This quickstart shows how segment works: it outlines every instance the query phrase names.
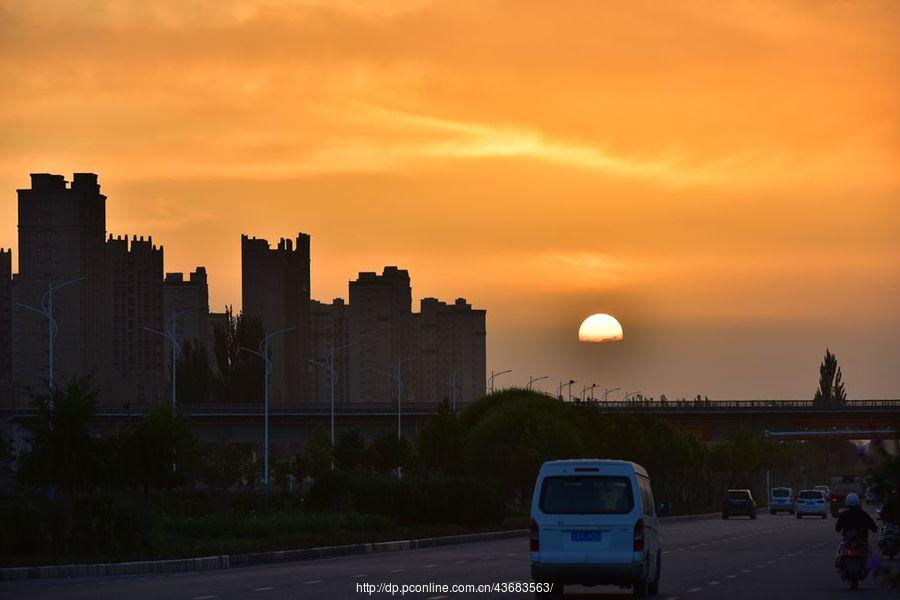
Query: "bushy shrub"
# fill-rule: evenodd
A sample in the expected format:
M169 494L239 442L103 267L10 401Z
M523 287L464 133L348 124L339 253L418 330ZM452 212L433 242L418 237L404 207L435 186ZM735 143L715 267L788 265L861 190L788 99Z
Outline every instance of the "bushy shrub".
M336 471L326 474L317 480L310 491L307 503L312 510L353 511L390 517L405 525L446 525L481 526L501 523L505 515L505 504L503 495L496 486L479 479L465 478L445 478L397 480L392 478L356 475Z

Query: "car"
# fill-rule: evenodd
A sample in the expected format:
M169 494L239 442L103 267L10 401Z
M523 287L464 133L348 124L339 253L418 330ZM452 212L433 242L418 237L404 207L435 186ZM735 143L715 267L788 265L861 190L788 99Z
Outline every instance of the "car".
M668 513L668 503L655 505L650 478L646 470L637 463L615 460L582 459L545 462L540 468L535 484L531 507L530 555L532 579L538 584L537 597L562 597L565 585L616 585L632 588L635 598L658 594L663 556L659 533L659 517Z
M752 519L756 519L756 504L749 489L732 489L727 491L722 503L722 518L727 519L732 516L748 516Z
M826 485L818 485L811 488L814 490L822 491L826 499L830 499L831 495L831 493L830 488Z
M819 516L827 519L829 507L828 500L824 493L819 489L801 490L797 496L796 509L796 515L799 520L804 516L809 515Z
M774 487L770 493L769 503L770 513L773 515L779 512L786 512L793 515L795 511L794 496L792 488L788 487Z

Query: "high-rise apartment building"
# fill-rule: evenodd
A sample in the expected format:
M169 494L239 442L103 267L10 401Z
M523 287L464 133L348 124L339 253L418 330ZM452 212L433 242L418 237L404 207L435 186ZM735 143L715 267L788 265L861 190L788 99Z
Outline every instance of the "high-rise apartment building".
M276 248L271 248L267 240L241 236L242 264L242 300L243 312L261 319L264 330L269 333L286 328L294 328L270 342L273 364L270 382L270 398L272 402L297 403L308 401L312 395L311 375L313 366L309 363L311 346L310 333L310 239L307 234L299 233L294 244L290 239L281 238Z
M13 357L13 292L12 253L9 249L0 249L0 405L11 403L14 370Z
M106 246L107 286L106 333L108 345L104 354L109 360L103 392L104 401L127 404L144 404L167 397L168 370L163 361L163 350L167 345L165 338L147 329L164 330L162 298L163 268L163 249L154 245L151 238L133 236L129 244L128 236L110 236Z
M101 194L96 174L77 172L69 186L61 175L31 174L31 188L18 190L19 256L19 274L16 281L16 301L39 308L49 288L73 280L84 279L56 291L53 297L53 314L58 327L54 342L54 379L58 380L73 375L92 375L102 383L107 355L105 313L107 290L105 256L105 196ZM16 326L16 381L26 389L43 390L48 374L48 333L47 318L17 306L15 320Z
M345 404L351 401L350 390L350 352L352 347L343 347L350 343L350 334L348 318L348 307L342 298L335 298L330 305L315 300L311 301L311 321L312 359L320 363L328 364L328 357L335 349L333 365L335 372L335 404ZM315 365L312 374L313 399L317 402L329 403L331 399L331 372L321 365Z
M184 273L166 273L162 285L162 310L164 325L168 327L168 322L173 314L177 314L176 323L176 335L179 340L189 339L201 342L211 351L209 343L210 320L209 313L209 292L207 275L205 267L199 265L194 272L189 273L188 280L184 280Z
M453 403L455 390L456 409L460 409L483 396L485 392L486 366L486 311L474 309L463 298L459 298L451 305L432 298L425 298L421 300L419 313L414 314L413 324L414 345L419 353L410 394L416 401L431 404L446 399Z
M408 386L407 374L415 370L416 350L412 345L411 326L411 288L408 270L387 265L380 276L373 272L361 272L357 279L349 283L349 319L350 339L356 343L348 349L350 356L351 386L350 393L354 402L390 403L396 396L395 366L401 363L400 374L405 380L404 385Z

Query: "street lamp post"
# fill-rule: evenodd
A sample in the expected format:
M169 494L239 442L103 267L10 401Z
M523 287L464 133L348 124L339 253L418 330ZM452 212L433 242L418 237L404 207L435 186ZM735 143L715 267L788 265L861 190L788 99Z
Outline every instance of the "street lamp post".
M501 375L506 374L512 372L512 369L508 369L502 371L496 372L492 371L489 379L489 383L488 388L489 386L490 393L494 393L494 382L495 378Z
M50 392L50 401L51 407L53 402L54 382L54 364L53 353L54 339L58 330L58 326L53 316L53 296L56 291L63 287L82 281L86 280L86 277L80 277L55 285L49 282L47 291L42 295L41 302L41 309L20 303L17 303L19 306L43 316L48 319L48 385Z
M310 360L310 363L321 367L327 370L330 374L330 385L331 389L330 394L330 412L331 442L333 448L336 442L335 433L335 410L336 378L335 354L339 351L360 343L360 340L337 347L332 343L330 352L324 362L314 360ZM332 459L331 468L334 469L334 462Z
M465 369L465 367L460 367L451 372L450 379L449 381L438 379L439 382L449 386L451 389L452 410L455 414L457 411L457 395L456 374Z
M269 495L269 381L272 365L269 355L269 342L271 338L288 332L294 329L294 327L289 327L266 335L260 343L260 351L256 351L245 347L239 349L255 355L263 359L265 364L264 391L264 486L265 494Z
M415 356L410 356L396 361L391 372L384 371L379 369L374 370L390 377L395 381L397 394L397 436L398 442L402 439L401 428L402 423L401 420L401 401L404 388L401 369L402 365L416 358ZM398 464L397 471L398 479L402 478L402 467Z
M144 330L154 333L168 339L171 345L171 376L172 380L171 385L171 402L173 411L176 405L176 400L177 388L176 384L177 366L177 359L180 355L181 351L177 339L177 319L185 314L202 308L202 306L195 306L187 309L173 311L167 322L167 331L162 331L148 327L144 327Z
M548 376L542 376L538 377L529 377L529 380L526 389L528 390L532 390L533 388L533 384L541 380L547 379L550 377Z
M606 388L604 392L604 402L608 402L608 394L611 392L616 391L621 389L621 387L617 387L613 388Z
M577 381L573 379L570 379L567 385L568 385L568 401L571 402L572 398L572 392L571 394L572 385Z
M626 401L631 397L640 394L641 392L640 390L636 390L638 391L629 392L624 395L623 400Z
M593 390L598 387L599 387L597 383L593 383L589 386L583 386L582 395L582 400L586 400L586 393L589 389L591 393L591 400L593 400Z

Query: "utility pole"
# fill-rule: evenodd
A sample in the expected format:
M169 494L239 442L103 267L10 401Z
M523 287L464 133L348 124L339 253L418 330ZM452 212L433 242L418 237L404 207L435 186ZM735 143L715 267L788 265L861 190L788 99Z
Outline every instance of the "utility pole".
M388 372L378 369L373 369L390 377L396 382L397 404L397 438L399 443L402 439L401 426L401 401L404 388L401 369L402 365L416 358L415 356L410 356L396 361L393 366L393 372ZM397 471L398 480L402 478L402 466L398 465Z
M613 388L606 388L604 392L604 402L608 402L608 394L611 392L616 391L621 389L621 387L617 387Z
M288 332L294 329L294 327L289 327L266 335L260 343L260 351L256 351L245 347L239 349L255 355L263 359L265 364L264 391L264 486L265 494L268 495L270 490L269 479L269 382L272 365L269 355L269 342L271 338Z
M529 377L529 380L526 389L528 390L532 390L533 388L533 384L541 380L547 379L550 377L548 376L542 376L538 377Z
M54 379L54 339L58 330L58 326L53 314L53 296L55 292L61 288L87 279L86 277L72 279L56 285L48 282L48 289L42 296L40 309L20 303L16 303L21 307L36 313L44 317L48 320L48 385L50 393L50 406L53 407Z
M335 410L336 378L335 354L339 351L347 348L361 342L360 340L337 347L332 343L330 352L323 363L312 359L308 362L326 369L330 374L330 415L331 443L333 448L336 442L335 429ZM333 459L331 460L331 470L335 467Z
M491 394L495 392L494 383L495 378L501 375L506 374L512 372L512 369L508 369L503 371L495 372L492 369L491 375L489 378L488 388L489 388Z
M144 327L144 330L157 334L169 340L171 347L171 365L170 369L172 382L171 383L171 402L174 413L176 402L177 387L176 385L177 375L177 359L180 357L181 351L177 338L177 319L183 315L204 307L200 306L195 306L190 308L181 310L173 310L167 322L167 331L162 331L148 327Z
M449 386L451 388L451 392L452 412L455 413L457 412L457 393L456 374L465 369L465 367L460 367L451 372L450 379L449 381L438 379L439 382Z

